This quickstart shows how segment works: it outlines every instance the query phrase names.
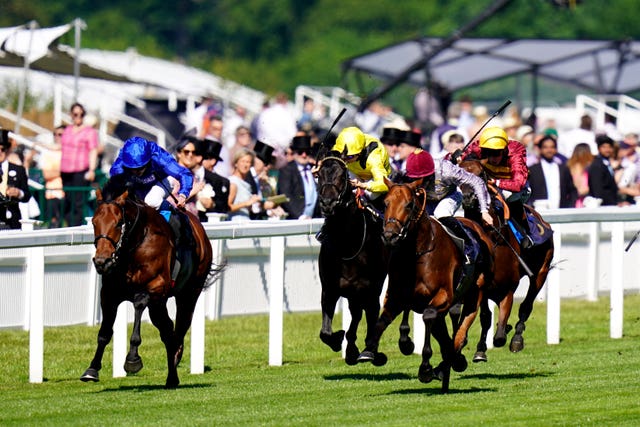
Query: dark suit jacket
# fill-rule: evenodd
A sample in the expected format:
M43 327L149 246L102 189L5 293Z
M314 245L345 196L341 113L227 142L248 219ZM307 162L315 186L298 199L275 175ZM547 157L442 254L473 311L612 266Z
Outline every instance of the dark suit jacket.
M559 208L570 208L575 207L575 203L577 199L577 192L570 171L566 165L560 163L559 168L560 202ZM546 185L546 180L543 172L542 165L540 163L532 165L529 169L529 182L532 192L529 201L532 206L535 200L544 200L548 199L548 195Z
M28 186L28 180L25 168L21 166L12 163L8 163L9 167L8 172L8 187L15 187L23 191L23 197L18 200L13 199L16 203L0 204L0 222L7 224L10 228L15 229L21 228L20 219L21 219L21 215L17 201L26 202L32 197ZM2 177L2 173L0 170L0 180Z
M284 194L289 198L289 202L284 203L280 206L290 215L286 219L297 219L303 214L305 206L305 200L303 179L299 171L295 161L292 161L279 170L277 194ZM316 201L313 217L320 217L319 205Z
M207 221L206 213L216 212L217 213L227 213L229 210L228 199L229 195L230 183L228 179L218 174L205 169L204 179L206 183L211 185L215 193L213 198L214 206L206 212L199 212L200 221Z
M598 154L594 159L588 169L588 174L589 194L590 196L602 199L602 205L616 205L618 200L617 194L618 192L618 188L614 178L605 164L602 157Z

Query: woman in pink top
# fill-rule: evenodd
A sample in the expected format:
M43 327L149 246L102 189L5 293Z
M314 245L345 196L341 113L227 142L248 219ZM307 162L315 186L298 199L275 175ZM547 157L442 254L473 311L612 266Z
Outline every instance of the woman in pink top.
M62 135L60 144L61 154L61 177L66 193L66 216L69 227L84 224L83 218L84 214L85 196L82 191L67 191L67 187L87 187L94 181L97 164L98 146L98 133L94 128L83 123L85 110L81 104L75 103L71 108L72 124L66 127Z

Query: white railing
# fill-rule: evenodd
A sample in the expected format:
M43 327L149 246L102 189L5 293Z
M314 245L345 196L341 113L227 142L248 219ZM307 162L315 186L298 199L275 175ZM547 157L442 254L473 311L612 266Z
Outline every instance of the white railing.
M595 96L581 95L577 95L575 103L577 116L579 117L591 111L595 111L595 129L602 129L605 123L605 114L609 114L617 119L616 125L622 134L630 132L638 133L640 130L639 119L640 121L640 101L625 95L599 95Z
M548 211L544 212L545 219L554 224L556 251L555 261L564 260L578 264L578 269L584 272L584 266L600 264L600 249L609 243L599 238L609 232L606 228L610 228L610 267L609 279L611 302L610 334L612 338L622 337L623 272L625 268L635 270L633 263L624 263L629 259L635 260L638 247L632 248L630 252L624 252L625 226L630 237L640 226L640 208L601 207L594 209L569 209ZM210 239L214 240L214 246L220 248L217 242L224 241L228 244L236 240L266 238L270 241L269 248L268 301L270 317L269 348L269 365L282 365L282 316L284 307L285 261L290 266L297 254L286 256L288 248L285 244L285 236L308 236L308 244L318 248L312 237L320 227L322 219L304 221L259 221L244 223L223 222L218 224L206 223L205 228ZM26 248L24 256L25 276L23 280L28 308L25 323L30 332L30 382L42 382L44 311L45 248L55 246L60 253L65 246L92 245L94 237L90 226L62 229L26 231L7 231L0 233L0 250L11 248ZM547 312L547 343L554 344L559 342L561 281L565 286L575 279L573 273L561 280L563 264L550 272L546 288ZM204 356L202 343L204 339L205 299L219 299L224 297L214 292L208 292L200 299L193 321L191 335L195 346L200 345L196 352L192 350L191 368L193 373L202 372ZM562 238L565 228L570 229L574 223L598 225L580 228L590 233L588 259L581 254L577 259L566 258L572 254L566 251ZM114 363L114 376L124 375L121 361L126 353L126 332L127 320L121 304L114 334L114 356L119 363ZM92 311L97 302L98 278L88 256L85 262L91 266L91 290L85 297L91 307L87 311ZM599 287L603 290L606 286L598 281L598 268L588 271L597 276L588 284L594 288L586 292L588 299L596 299ZM248 291L247 279L235 277L243 286L234 286L236 292ZM302 263L307 265L315 263L316 253L306 253L312 262ZM256 255L246 246L244 251L249 260ZM296 277L296 286L300 281L300 277ZM1 264L9 262L5 257Z

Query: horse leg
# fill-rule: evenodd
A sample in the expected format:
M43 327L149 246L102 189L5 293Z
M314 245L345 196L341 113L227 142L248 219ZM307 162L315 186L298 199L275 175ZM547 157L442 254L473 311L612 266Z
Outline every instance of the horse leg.
M442 381L442 385L441 389L442 393L447 393L449 390L450 373L455 352L453 342L449 334L444 316L438 315L433 323L432 334L439 344L442 358L442 362L433 370L435 378Z
M191 325L194 310L201 292L201 288L199 287L188 293L182 293L175 296L176 306L175 337L177 349L174 359L175 366L178 366L182 358L184 347L184 338Z
M101 306L103 318L98 334L97 341L97 347L93 358L88 369L82 375L80 379L85 382L90 381L99 382L99 372L102 366L101 362L102 360L105 348L110 341L113 335L113 327L117 313L118 305L124 300L111 298L104 290L104 283L101 293Z
M422 361L419 367L418 376L419 381L426 383L433 381L436 377L430 362L433 352L430 341L432 332L432 328L438 314L436 309L429 307L423 311L423 319L425 326L425 338L422 353Z
M159 330L161 339L165 346L167 357L168 374L166 379L165 388L176 388L179 384L179 380L177 372L177 366L175 362L175 357L178 351L174 330L174 326L172 321L168 314L166 304L166 300L161 299L156 301L152 301L149 305L149 312L150 318L154 326Z
M140 331L141 325L141 318L143 313L149 302L149 294L145 292L136 294L133 302L135 315L132 333L130 339L130 348L125 361L124 368L127 373L134 374L140 371L143 366L142 360L138 353L138 349L141 343L141 335Z
M402 311L399 309L391 309L387 298L387 300L381 314L375 323L375 327L368 329L365 341L365 350L358 356L358 362L371 362L377 366L381 366L385 364L387 360L386 354L378 352L379 343L382 335L386 329L398 315Z
M330 347L333 351L337 352L341 350L345 333L342 329L336 332L332 332L332 323L335 312L335 308L339 297L337 294L327 292L323 290L321 299L322 317L322 325L320 333L320 337L321 341Z
M494 347L503 347L506 343L506 337L509 332L511 328L507 323L510 315L513 304L513 292L509 292L503 299L499 304L499 317L495 335L494 336Z
M537 295L540 290L538 286L533 286L533 282L530 277L530 285L526 296L519 306L519 319L515 327L515 331L510 344L510 352L520 352L524 347L524 340L522 335L526 328L525 323L528 319L533 309L533 304Z
M408 310L404 310L401 323L399 327L400 339L399 337L398 345L400 350L403 355L412 355L415 349L415 345L411 339L409 335L410 332L409 317L411 310L406 309Z
M351 298L349 301L349 309L351 316L351 321L348 329L345 335L347 343L346 349L345 362L349 365L354 365L358 363L359 350L356 343L358 326L362 318L362 313L363 309L359 303L354 302Z
M483 362L487 362L487 357L486 353L487 349L487 345L486 343L488 332L491 326L492 316L489 307L488 303L488 299L486 297L482 299L480 305L480 316L481 332L479 341L477 345L476 352L474 355L473 360L474 363Z

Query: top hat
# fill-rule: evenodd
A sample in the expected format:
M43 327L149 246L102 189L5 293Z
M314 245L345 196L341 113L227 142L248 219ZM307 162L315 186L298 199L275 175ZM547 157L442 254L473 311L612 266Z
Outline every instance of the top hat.
M419 148L421 147L421 140L422 136L421 133L414 131L409 131L405 132L406 135L404 139L400 141L414 147Z
M257 139L254 146L254 151L256 154L256 156L266 164L271 164L273 160L272 154L274 149L273 147Z
M4 129L0 129L0 146L9 147L11 146L11 142L9 136L9 132L11 131Z
M291 146L290 146L293 151L305 151L309 152L311 149L311 140L310 136L306 135L302 135L304 136L295 136L292 140Z
M391 127L387 127L383 129L383 133L380 139L382 143L390 145L397 145L403 141L407 138L407 131Z
M203 140L201 140L201 147L199 151L204 159L217 159L220 163L224 160L219 156L222 148L222 144L220 142L213 139L206 138Z

